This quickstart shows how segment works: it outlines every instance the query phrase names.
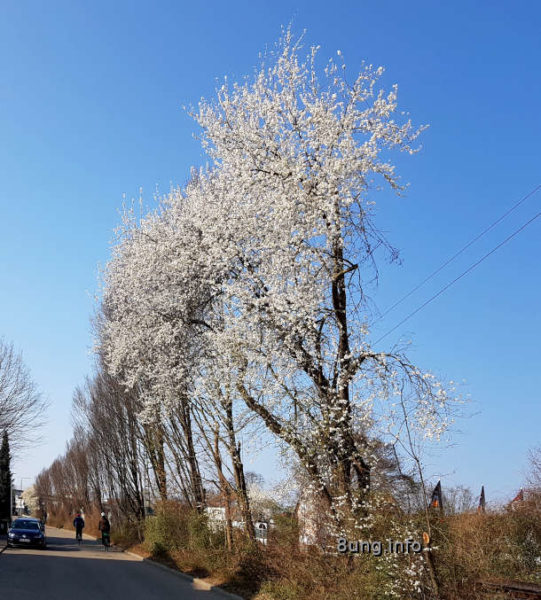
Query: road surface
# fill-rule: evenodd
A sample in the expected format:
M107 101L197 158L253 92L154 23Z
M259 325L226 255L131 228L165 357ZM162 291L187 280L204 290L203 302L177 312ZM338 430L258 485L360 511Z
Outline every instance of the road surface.
M224 595L211 591L195 589L197 584L184 579L175 574L118 551L105 552L101 545L86 538L80 546L74 541L74 532L47 527L48 548L44 550L25 548L7 548L0 556L0 597L15 600L194 600L224 600Z

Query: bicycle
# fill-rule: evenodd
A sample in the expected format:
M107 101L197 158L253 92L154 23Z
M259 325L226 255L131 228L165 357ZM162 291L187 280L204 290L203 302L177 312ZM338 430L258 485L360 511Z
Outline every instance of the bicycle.
M110 545L111 545L110 540L110 534L107 532L102 532L102 542L104 549L104 551L109 551Z
M76 540L79 546L81 545L82 541L82 531L77 531L76 534Z

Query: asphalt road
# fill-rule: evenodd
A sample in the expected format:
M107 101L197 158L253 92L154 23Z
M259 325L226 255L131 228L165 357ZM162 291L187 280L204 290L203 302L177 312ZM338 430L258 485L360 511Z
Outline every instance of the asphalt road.
M212 591L194 589L198 584L185 580L177 575L119 551L105 552L100 544L93 540L85 539L80 546L75 541L73 532L47 527L48 548L44 550L25 548L8 548L0 554L0 597L15 600L213 600L224 600L224 596Z

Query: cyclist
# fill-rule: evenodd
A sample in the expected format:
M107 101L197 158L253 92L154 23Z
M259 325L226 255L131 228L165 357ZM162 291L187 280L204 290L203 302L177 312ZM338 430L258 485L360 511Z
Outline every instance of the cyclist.
M82 532L85 525L84 519L82 517L80 513L77 513L77 514L73 522L76 532L76 539L80 544L82 541Z
M98 528L102 535L102 543L104 547L104 551L108 549L110 545L110 523L104 512L102 512L100 522L99 520Z

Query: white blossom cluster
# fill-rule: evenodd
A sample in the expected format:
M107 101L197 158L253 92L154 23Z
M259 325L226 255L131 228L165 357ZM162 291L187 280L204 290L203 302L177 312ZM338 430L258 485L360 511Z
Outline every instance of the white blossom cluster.
M208 410L218 410L221 397L232 398L237 414L250 414L293 451L318 488L326 494L337 516L346 511L361 512L361 499L369 484L362 477L375 463L369 439L388 429L389 420L401 418L393 408L393 397L404 385L410 389L410 408L417 427L428 437L439 437L447 426L446 411L449 398L439 382L415 368L402 354L374 350L370 344L366 290L373 268L375 248L388 245L374 223L373 189L383 183L400 192L401 187L388 153L392 150L414 153L418 130L409 121L397 123L397 87L386 94L376 88L383 69L367 66L349 83L342 65L331 60L320 75L316 63L317 48L301 61L300 47L287 31L279 46L252 79L241 84L223 84L214 102L203 101L193 115L203 131L202 142L210 160L210 167L193 173L187 188L170 191L155 211L138 220L128 210L104 276L103 311L99 342L109 370L129 388L138 390L144 406L142 419L154 419L183 398Z

